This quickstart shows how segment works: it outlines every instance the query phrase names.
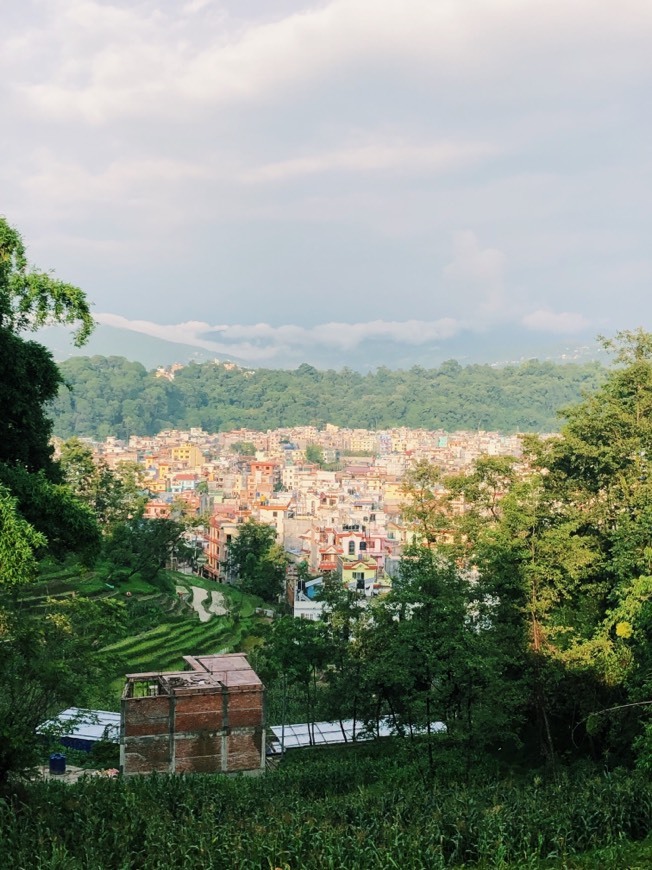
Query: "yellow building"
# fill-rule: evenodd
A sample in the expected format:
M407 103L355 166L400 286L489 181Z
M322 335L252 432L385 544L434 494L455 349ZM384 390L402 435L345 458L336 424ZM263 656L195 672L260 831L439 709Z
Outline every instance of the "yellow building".
M359 558L354 556L350 557L340 555L338 558L338 573L344 585L354 588L363 589L376 582L378 574L378 567L376 561L370 557Z
M195 444L189 443L185 443L174 447L171 450L172 460L186 468L193 468L202 465L204 461L204 456L200 449Z

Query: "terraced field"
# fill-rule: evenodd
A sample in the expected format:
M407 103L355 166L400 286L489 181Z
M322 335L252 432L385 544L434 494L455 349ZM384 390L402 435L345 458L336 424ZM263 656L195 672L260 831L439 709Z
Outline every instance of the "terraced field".
M238 609L221 616L214 616L207 622L200 622L196 614L171 622L161 624L150 630L122 640L105 649L115 655L122 665L122 672L127 667L131 672L176 669L183 666L183 654L203 654L234 651L239 648L245 636L251 633L253 627L251 618L241 618Z
M254 612L262 603L259 599L244 594L234 587L219 585L195 576L162 571L163 589L136 577L118 587L105 582L101 573L81 569L78 564L44 566L38 582L28 589L23 599L23 606L36 611L43 609L49 601L65 600L74 595L84 595L90 598L114 598L132 613L138 612L136 623L139 628L104 648L110 656L112 673L111 692L117 706L126 673L181 669L184 665L183 656L248 650L255 646L263 620ZM211 603L211 596L218 589L225 612L204 614L202 622L192 602L205 612ZM164 591L166 586L172 591Z

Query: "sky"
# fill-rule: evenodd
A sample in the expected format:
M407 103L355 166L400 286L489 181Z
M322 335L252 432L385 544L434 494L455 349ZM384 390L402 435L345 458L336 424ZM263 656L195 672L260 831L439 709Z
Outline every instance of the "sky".
M372 348L374 361L422 359L453 340L481 344L496 335L532 336L532 341L576 341L619 328L652 327L652 111L652 4L647 0L544 0L114 0L25 0L3 4L0 19L0 211L25 237L31 262L86 290L98 322L238 357L257 365L288 365L317 359L340 365Z

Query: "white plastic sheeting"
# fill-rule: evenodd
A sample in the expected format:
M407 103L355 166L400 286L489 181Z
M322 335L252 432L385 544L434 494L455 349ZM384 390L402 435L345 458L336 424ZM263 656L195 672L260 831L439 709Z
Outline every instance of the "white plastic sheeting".
M105 739L118 744L120 737L120 713L107 711L82 709L73 707L63 711L54 719L47 723L38 730L47 731L53 726L63 739L73 739L77 741L86 741L90 743Z
M304 747L313 745L318 746L339 744L354 741L354 719L340 721L294 724L272 726L270 729L274 737L271 749L275 753L281 751L282 742L285 750ZM387 717L380 720L378 728L367 732L363 722L355 722L355 740L367 740L376 737L385 737L397 734L392 718ZM431 724L431 733L446 733L446 725L442 722L435 722ZM426 729L420 728L418 733L424 733Z

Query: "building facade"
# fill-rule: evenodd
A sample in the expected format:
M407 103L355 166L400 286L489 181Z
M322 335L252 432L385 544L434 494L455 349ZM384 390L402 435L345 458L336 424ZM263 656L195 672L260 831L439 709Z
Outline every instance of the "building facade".
M121 768L124 775L158 773L261 773L265 768L264 686L243 655L238 653L212 656L184 656L188 670L176 672L128 674L121 704Z

